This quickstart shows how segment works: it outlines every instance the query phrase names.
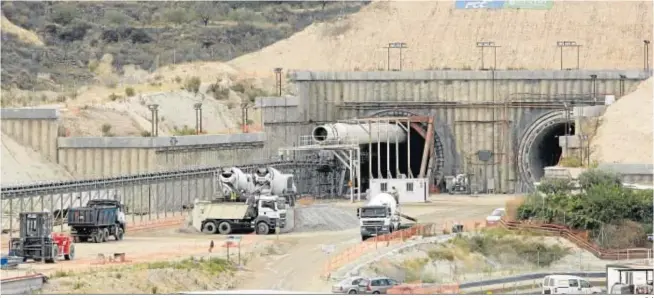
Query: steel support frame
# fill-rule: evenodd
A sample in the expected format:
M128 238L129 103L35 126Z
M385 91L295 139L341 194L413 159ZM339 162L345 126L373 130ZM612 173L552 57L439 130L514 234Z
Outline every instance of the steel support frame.
M361 178L360 164L361 156L361 151L359 146L355 144L350 144L341 139L338 143L323 144L319 144L312 142L312 136L301 136L300 146L279 148L279 151L283 153L287 153L295 151L330 151L345 167L349 172L351 184L349 185L350 193L350 201L353 202L355 197L354 192L356 188L357 192L356 196L357 202L361 200L360 184ZM354 177L356 177L356 187L355 185Z

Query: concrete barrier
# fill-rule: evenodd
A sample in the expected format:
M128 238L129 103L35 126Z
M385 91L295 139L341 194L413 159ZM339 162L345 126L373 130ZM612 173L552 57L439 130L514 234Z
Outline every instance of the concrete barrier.
M46 280L45 276L41 274L33 274L35 275L30 275L10 278L2 279L0 286L0 293L4 295L12 295L29 294L42 288Z

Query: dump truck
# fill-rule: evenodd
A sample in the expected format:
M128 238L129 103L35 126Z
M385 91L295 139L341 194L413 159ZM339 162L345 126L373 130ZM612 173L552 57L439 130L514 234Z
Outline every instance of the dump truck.
M357 216L360 220L360 228L362 241L364 241L371 237L385 234L389 234L395 231L412 226L410 224L402 224L401 217L413 222L418 222L415 218L402 214L399 210L399 205L394 196L388 193L380 193L368 201L367 205L357 209Z
M43 260L47 263L55 263L58 258L62 257L66 260L72 260L75 255L75 247L70 236L62 233L53 232L53 227L54 219L51 212L23 212L19 214L20 222L20 233L18 238L12 238L8 255L9 257L20 258L24 262L30 259L39 262Z
M254 229L257 234L268 234L278 228L284 228L286 223L286 212L284 209L284 204L280 203L276 196L260 195L248 197L246 203L217 201L205 201L195 200L192 212L192 224L194 228L204 233L211 234L218 233L226 235L239 230L250 230Z
M123 239L126 227L125 222L124 207L118 200L92 200L88 202L86 207L77 207L69 209L67 219L67 223L71 230L71 235L75 242L82 242L89 241L97 243L105 242L112 236L117 242Z
M256 190L257 190L268 195L277 196L284 199L289 206L294 206L297 198L297 189L294 180L294 176L291 174L285 174L274 168L270 167L261 167L256 170L254 174L254 183Z

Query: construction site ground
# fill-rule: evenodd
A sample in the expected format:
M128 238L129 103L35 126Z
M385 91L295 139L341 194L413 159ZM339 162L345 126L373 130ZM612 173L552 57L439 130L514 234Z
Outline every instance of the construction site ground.
M316 200L312 205L297 207L295 211L296 218L292 227L300 230L304 226L315 227L304 232L291 232L278 235L261 236L248 234L242 235L241 246L242 269L235 274L233 284L228 288L243 289L257 289L329 292L331 282L321 277L323 266L329 257L323 250L324 245L333 245L336 253L361 242L358 225L343 226L342 222L356 223L351 219L356 217L356 208L362 203L345 201L325 203ZM124 240L119 242L111 241L103 243L76 243L76 258L72 261L60 261L55 264L29 263L16 270L2 270L2 278L23 275L33 272L38 272L52 276L59 271L64 272L102 271L112 266L128 266L138 263L164 261L187 258L191 256L200 257L226 257L226 248L222 247L226 239L224 235L209 235L185 231L185 227L178 227L129 233ZM481 196L435 195L430 198L430 203L402 205L402 212L417 218L420 223L444 223L458 221L478 220L482 222L493 209L504 206L505 201L512 199L513 195L485 195ZM300 219L297 215L314 209L321 210L315 216L327 213L327 218L336 225L341 225L341 230L331 230L323 225L329 222L322 222L318 225L307 221L312 218ZM98 254L111 255L115 253L125 253L129 264L97 264ZM237 260L239 250L232 248L229 255L232 260ZM208 252L209 244L213 239L215 246L212 253ZM198 286L198 291L213 289Z

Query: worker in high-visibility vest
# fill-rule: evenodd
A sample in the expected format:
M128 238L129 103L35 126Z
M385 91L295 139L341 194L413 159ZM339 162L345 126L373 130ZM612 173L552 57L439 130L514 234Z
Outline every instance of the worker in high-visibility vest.
M232 201L236 201L237 197L236 192L234 191L232 191L230 195L230 200Z
M389 193L392 195L398 205L399 205L399 194L395 187L392 187Z

